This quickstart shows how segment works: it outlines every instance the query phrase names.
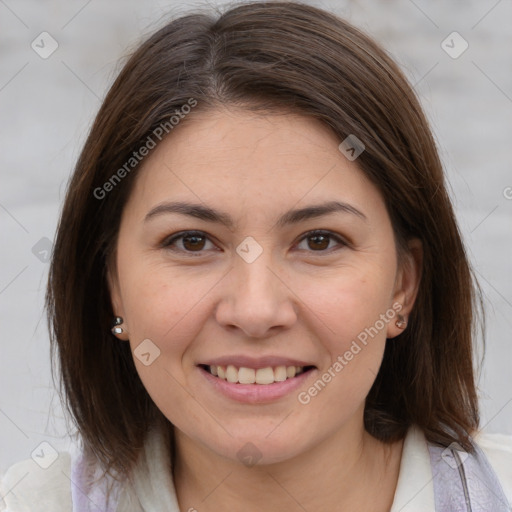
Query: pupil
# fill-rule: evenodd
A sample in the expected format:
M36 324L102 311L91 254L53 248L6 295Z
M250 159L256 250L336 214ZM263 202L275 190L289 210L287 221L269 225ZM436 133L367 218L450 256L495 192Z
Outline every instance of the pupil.
M194 248L201 248L204 244L204 237L197 235L190 235L192 236L187 236L183 238L184 246L188 249L187 244L189 244L191 240L191 247Z
M315 247L318 249L324 249L328 247L329 243L328 238L329 240L329 237L325 235L313 235L310 239L310 240L314 240L314 244L318 244L322 247ZM319 239L323 239L323 244L322 241L318 242Z

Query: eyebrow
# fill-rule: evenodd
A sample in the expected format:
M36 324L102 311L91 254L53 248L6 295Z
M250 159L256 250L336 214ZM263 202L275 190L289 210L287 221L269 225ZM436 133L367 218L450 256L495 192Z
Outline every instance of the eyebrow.
M191 216L198 219L210 222L219 223L231 229L233 229L235 223L229 214L201 204L184 202L164 202L151 209L145 217L144 222L161 215L175 213ZM298 209L290 210L284 213L275 224L280 228L307 220L334 213L346 213L351 214L365 221L368 220L366 216L352 205L338 201L330 201L325 203L313 205Z

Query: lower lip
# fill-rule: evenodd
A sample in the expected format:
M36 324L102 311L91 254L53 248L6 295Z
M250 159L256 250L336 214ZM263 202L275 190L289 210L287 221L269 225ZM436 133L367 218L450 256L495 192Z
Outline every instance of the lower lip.
M244 403L263 403L275 401L291 393L301 386L316 370L315 368L302 373L295 377L287 379L281 382L275 382L271 384L247 384L231 383L213 375L202 367L198 367L201 373L210 384L218 391L229 398Z

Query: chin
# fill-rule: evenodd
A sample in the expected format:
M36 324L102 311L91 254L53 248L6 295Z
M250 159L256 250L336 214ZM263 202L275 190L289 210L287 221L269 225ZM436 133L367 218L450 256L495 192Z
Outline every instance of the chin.
M266 432L262 434L260 429L259 434L251 435L246 434L237 436L233 438L229 437L227 444L214 446L210 446L213 451L235 462L240 463L248 467L269 465L283 462L293 459L302 453L306 448L302 446L295 435L287 433L281 438L272 439L272 433L268 438Z

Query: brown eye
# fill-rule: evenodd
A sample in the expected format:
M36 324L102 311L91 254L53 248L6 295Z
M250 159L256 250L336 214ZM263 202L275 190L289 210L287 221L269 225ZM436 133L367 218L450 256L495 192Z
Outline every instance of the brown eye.
M201 232L189 231L187 232L183 232L166 239L162 244L162 246L176 252L200 253L204 252L203 250L208 242L213 245L206 235Z
M330 249L334 247L329 247L332 241L335 241L338 245L343 247L347 245L340 237L328 231L315 231L308 233L301 239L301 243L306 240L307 242L307 247L305 250L316 252L327 252L327 249Z
M307 238L310 242L309 246L311 249L318 250L323 250L328 248L330 240L329 236L323 235L313 235Z
M182 238L183 242L183 246L184 246L186 250L192 250L190 251L200 250L204 247L205 243L205 237L196 235L189 235Z

